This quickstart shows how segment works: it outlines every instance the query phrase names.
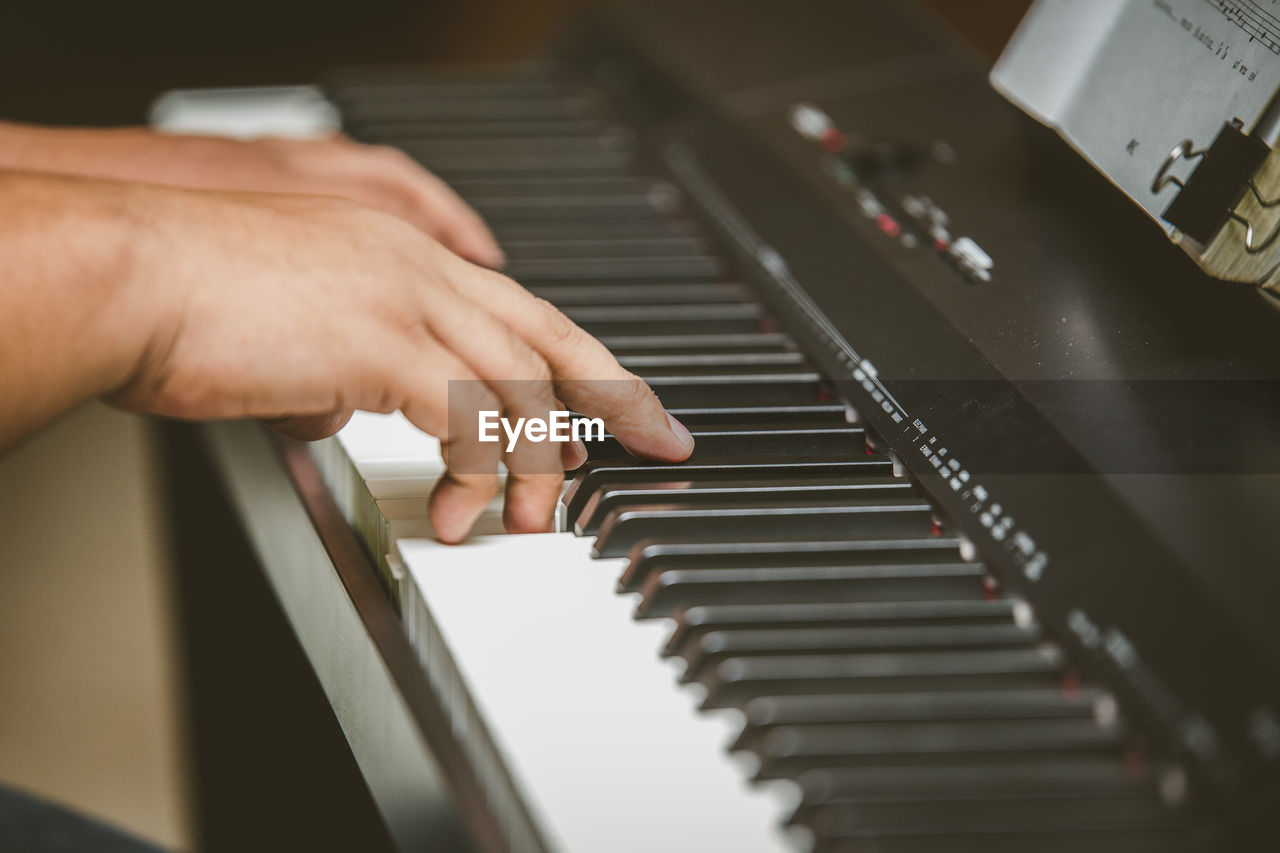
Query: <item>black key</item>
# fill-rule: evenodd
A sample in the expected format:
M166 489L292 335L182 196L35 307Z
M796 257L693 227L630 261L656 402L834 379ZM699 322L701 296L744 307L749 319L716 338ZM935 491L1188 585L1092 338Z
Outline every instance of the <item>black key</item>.
M806 404L820 402L830 397L817 372L806 372L788 373L739 373L691 376L648 374L643 377L667 409L707 405Z
M625 131L615 130L592 134L579 134L552 136L543 134L525 135L518 126L513 126L513 132L502 136L442 136L432 133L421 135L413 133L416 124L399 124L393 132L378 141L393 144L425 157L449 157L461 154L478 155L496 159L533 154L593 154L599 151L614 152L634 148L634 137ZM644 203L648 197L645 193L624 195ZM362 128L365 137L370 136L369 125ZM609 197L598 193L596 197Z
M824 566L678 569L656 570L640 588L642 599L637 609L638 618L666 617L684 608L706 605L724 605L728 606L807 603L816 600L839 602L881 602L898 601L912 597L965 599L980 595L983 585L984 569L957 560L953 562L899 564L889 563Z
M725 275L725 264L716 256L704 254L686 254L624 257L582 258L512 259L503 272L520 282L594 280L612 278L678 280L692 278L713 278ZM604 215L605 210L590 212L586 215ZM491 218L488 210L481 208L481 213Z
M589 282L549 286L537 284L526 287L529 291L559 307L578 306L634 305L696 303L736 303L748 300L750 296L746 289L739 284L714 282L710 283L684 283L674 284L660 283L622 284ZM777 353L782 355L799 357L799 353ZM652 358L673 358L659 355Z
M380 105L389 102L401 102L411 105L431 104L441 100L457 100L467 98L483 98L528 99L536 101L555 101L567 98L591 96L580 87L558 81L536 82L460 80L456 82L433 81L410 84L401 82L330 90L328 95L342 106L346 123L352 123L351 107L360 104ZM494 124L495 136L510 132L510 123ZM419 122L430 127L429 115Z
M662 653L666 656L679 655L686 644L695 644L709 632L775 627L818 628L858 625L868 627L914 625L1003 625L1013 621L1014 603L1006 599L991 600L961 600L835 603L828 602L782 605L752 606L694 606L676 614L676 627Z
M602 100L591 96L570 96L545 98L503 97L442 97L429 100L399 98L359 99L344 103L342 110L345 120L359 124L400 121L432 121L441 124L457 121L540 121L583 117L590 118L601 117L604 112Z
M453 72L437 69L367 68L344 70L325 83L326 94L341 104L371 100L406 100L416 102L426 99L442 97L494 96L547 98L576 95L583 91L581 84L566 78L562 67L552 63L536 63L520 68L506 68L491 73L475 72Z
M615 355L634 353L657 353L676 354L685 353L782 351L794 349L794 344L786 334L775 332L752 331L744 333L731 333L711 335L687 334L600 335L600 342Z
M449 183L459 178L504 175L585 175L614 174L629 167L635 155L625 151L598 151L590 153L533 152L497 159L478 154L463 153L433 156L426 152L419 156L411 147L405 149L407 154L428 167ZM641 221L637 218L619 222ZM655 212L651 218L659 218Z
M695 236L663 236L659 237L622 237L611 239L593 239L577 238L536 241L532 240L509 241L503 247L509 259L513 261L538 259L636 257L710 255L708 243L702 238ZM566 182L568 187L575 186Z
M939 850L987 850L984 846L969 847L965 840L987 831L1001 837L1018 837L1027 830L1076 833L1101 829L1124 829L1161 834L1184 823L1182 817L1161 808L1152 775L1135 771L1113 758L1049 761L1020 763L977 763L927 767L897 766L810 769L799 777L803 801L788 822L809 827L819 842L818 849L834 849L829 841L859 836L876 845L875 837L911 839L922 831L927 841L939 833L953 845L931 848ZM1082 844L1080 835L1072 835L1073 844ZM1185 831L1178 838L1187 839L1195 836ZM1039 850L1044 848L1033 844L1022 849ZM1096 849L1088 846L1065 849Z
M418 138L481 138L517 135L524 136L540 136L593 135L612 130L617 126L602 118L558 118L539 120L535 119L516 122L506 122L487 119L441 122L412 118L400 120L354 122L347 125L352 136L366 142L384 141L404 136ZM470 187L464 184L454 188L465 196ZM624 180L639 181L635 178L630 178Z
M760 749L764 738L775 728L843 725L969 722L979 721L994 725L1015 721L1055 721L1072 720L1099 727L1094 708L1105 696L1097 690L1066 691L1053 688L1015 690L1005 689L958 692L765 696L753 699L743 707L748 721L732 748L753 750Z
M576 280L625 279L716 279L727 273L723 261L714 255L691 254L620 257L551 257L527 260L513 259L503 271L520 282L570 282Z
M758 658L736 658L723 661L708 671L702 681L708 687L704 707L719 708L744 705L757 696L835 693L872 693L909 691L976 690L1002 688L1032 688L1053 685L1058 679L1063 661L1061 651L1052 646L1031 649L885 654L805 655Z
M465 199L583 195L647 194L661 183L647 178L627 175L601 175L545 177L512 175L500 177L463 179L452 186ZM588 237L565 236L545 247L537 242L525 241L508 248L539 256L545 251L557 251L565 247L581 247L594 246L601 249L612 245L630 247L647 245L649 241L643 238L621 237L611 240L594 240ZM687 238L671 238L670 244L659 241L657 246L705 248L705 240Z
M619 357L619 362L629 369L654 373L687 375L701 373L721 374L734 371L750 372L810 370L803 353L791 351L775 352L756 352L670 355L666 354L625 355ZM842 407L837 414L840 420L844 420Z
M697 316L689 318L674 317L670 319L634 319L623 317L615 317L597 320L585 319L575 321L594 336L602 338L644 336L658 333L702 336L723 335L745 335L760 332L760 318L754 314L747 317L708 318Z
M677 236L697 236L703 234L702 227L692 220L656 217L629 221L609 220L573 221L538 221L495 223L492 229L500 244L516 241L646 238L657 238ZM597 177L593 172L580 175L560 175L555 179L572 180L585 179Z
M1201 846L1177 828L1150 829L1096 828L1065 821L1061 825L1050 829L1025 831L1013 829L963 831L954 828L889 831L856 831L839 840L817 846L814 853L974 853L1082 853L1190 853L1195 850L1204 853L1215 848Z
M1105 827L1081 826L1065 820L1063 825L1043 830L1025 830L1007 829L964 831L949 828L940 830L859 831L846 838L814 848L814 853L866 853L870 849L880 853L1027 853L1027 849L1039 853L1079 853L1086 849L1088 853L1209 853L1222 848L1202 844L1175 827L1160 829L1109 829Z
M1046 799L1066 799L1089 795L1122 799L1157 796L1156 785L1150 771L1137 771L1113 760L1097 760L1089 762L1048 761L1030 765L989 764L978 760L971 764L940 767L928 772L909 767L829 768L808 771L797 778L802 798L795 819L804 820L812 809L823 803L844 800L918 800L967 797L987 799L1017 799L1031 797Z
M696 443L691 462L701 459L729 460L734 459L782 460L799 457L824 458L833 460L865 458L865 433L862 427L846 424L809 427L803 425L775 427L745 424L737 429L719 427L690 429ZM588 451L593 459L633 459L611 434L604 441L588 444Z
M636 482L658 482L682 478L727 479L755 479L765 476L818 476L846 474L853 476L883 476L892 473L892 464L885 457L867 456L846 460L829 460L816 457L741 461L705 458L696 447L693 458L684 463L652 463L631 459L590 460L574 472L574 477L561 498L562 514L568 526L574 524L586 503L598 488L611 483Z
M591 496L574 526L576 535L591 535L596 533L601 522L607 514L622 506L633 508L654 504L702 502L731 502L735 505L747 506L760 503L773 503L793 499L811 501L854 497L870 500L913 495L913 485L906 480L887 477L850 480L845 474L833 478L779 479L712 481L680 480L657 483L627 483L602 487Z
M674 408L667 410L689 428L705 426L751 425L780 426L795 424L807 427L846 424L846 410L842 404L815 403L809 404L747 406L713 406ZM706 358L732 358L734 355L715 355ZM790 356L795 353L775 353Z
M1089 688L1067 691L1057 687L1025 690L1002 689L969 692L897 693L854 695L829 694L825 695L767 696L752 700L744 708L748 727L758 732L775 726L870 722L915 721L1095 718L1095 706L1108 698L1104 692Z
M611 219L628 222L657 217L661 214L645 196L553 197L530 198L492 199L473 205L486 221L495 225L505 222L551 221L558 220L574 222L590 219ZM510 275L518 278L530 274L523 264L546 263L546 259L513 260ZM607 266L600 265L564 277L603 277L611 274ZM721 269L719 263L708 263L703 269L710 271L687 273L714 275ZM422 156L423 162L432 162L431 158ZM632 257L633 263L644 259Z
M724 540L717 542L653 543L633 555L619 582L624 591L656 592L681 584L707 587L706 594L715 595L713 587L758 583L770 588L761 592L783 594L775 585L793 583L818 595L807 600L788 597L785 601L796 603L857 601L836 594L838 589L850 583L866 582L860 594L873 602L910 600L927 601L982 597L983 566L961 560L958 540L930 536L893 540L858 540L747 542ZM950 591L944 595L929 596L934 581L946 578L960 579L960 583L941 583L941 587ZM710 600L691 604L757 603L752 601L732 602ZM917 585L919 580L929 580L929 584Z
M842 503L796 504L740 508L727 501L723 506L675 504L634 509L624 507L613 511L601 523L592 553L599 557L623 557L639 542L649 540L664 542L697 541L810 541L827 537L879 539L924 535L930 531L933 517L932 505L922 499L887 500L864 502L850 499Z
M909 626L746 629L711 631L689 644L680 652L688 664L682 679L693 682L710 667L730 658L761 657L784 655L923 651L933 649L948 650L1014 648L1033 646L1041 640L1041 633L1033 628L1024 628L1011 623L999 625Z
M773 364L768 357L744 359L737 363L728 359L722 361L717 365L706 363L681 364L675 361L689 356L666 356L666 363L651 365L639 363L626 366L643 378L665 379L673 383L688 378L695 384L702 381L702 377L710 375L721 377L737 375L745 377L762 377L756 382L764 382L763 377L771 375L793 380L799 376L818 375L804 359L782 358L798 355L797 353L764 354L765 356L778 356ZM820 386L815 386L817 393L821 393ZM623 357L630 362L630 357Z
M627 305L602 305L566 306L563 310L568 317L581 325L598 324L614 322L635 323L650 323L659 328L678 322L745 320L756 322L763 314L763 308L755 302L740 302L728 304Z
M1115 733L1100 729L1092 719L857 723L840 725L781 726L764 733L750 745L760 761L756 779L771 779L793 776L816 767L920 766L929 768L980 761L992 764L1055 761L1123 760L1123 747Z
M587 160L599 158L632 158L635 147L631 137L614 133L599 133L592 136L555 137L551 136L511 136L484 138L457 136L414 137L405 132L375 141L388 143L408 152L417 159L428 161L447 161L462 158L499 162L510 159L559 158L578 155ZM611 195L597 194L592 196L544 196L478 197L469 200L486 214L500 215L505 208L523 212L526 217L544 205L551 215L559 207L577 203L588 209L610 210L615 207L653 211L651 201L676 200L671 193L663 197L646 193L618 193Z
M1079 796L1055 798L1022 797L988 799L964 796L954 799L900 800L894 799L836 800L814 808L806 816L804 823L818 838L832 839L862 831L893 830L910 828L970 832L978 831L999 832L1058 829L1071 826L1098 829L1166 829L1178 824L1178 818L1154 797L1132 797L1096 796L1083 793Z

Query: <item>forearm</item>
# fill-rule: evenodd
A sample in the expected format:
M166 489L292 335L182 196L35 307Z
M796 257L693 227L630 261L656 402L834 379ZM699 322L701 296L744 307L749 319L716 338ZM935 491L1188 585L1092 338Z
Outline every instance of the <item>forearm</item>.
M101 161L111 162L139 138L141 132L136 129L55 128L6 122L0 122L0 169L6 169L73 174L100 174Z
M202 182L191 180L191 171L202 162L215 161L235 142L211 137L161 135L140 127L102 128L58 128L0 122L0 169L7 169L181 185L198 185Z
M158 317L152 301L139 298L133 241L140 228L136 195L140 190L121 184L0 171L0 449L81 401L108 392L124 383L145 353Z
M454 192L399 151L361 144L339 136L308 140L269 138L242 140L196 135L161 134L145 128L51 128L0 122L0 169L77 175L208 190L339 196L401 218L473 262L492 267L502 266L503 256L487 226Z

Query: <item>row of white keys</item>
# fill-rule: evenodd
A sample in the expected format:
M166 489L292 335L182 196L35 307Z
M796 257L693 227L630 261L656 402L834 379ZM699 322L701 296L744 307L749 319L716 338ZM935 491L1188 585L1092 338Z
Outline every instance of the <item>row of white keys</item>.
M429 539L403 539L397 543L399 562L419 591L520 791L554 847L561 851L777 851L794 849L795 839L785 836L779 826L794 797L786 783L753 788L725 749L742 723L737 711L697 712L697 694L677 684L678 668L658 656L672 628L667 621L633 621L633 597L616 592L624 560L591 560L590 541L564 533L543 534L481 536L454 548Z
M781 785L754 788L724 749L742 723L736 711L698 713L695 689L678 685L678 665L658 655L672 629L668 621L635 622L633 597L616 592L624 561L591 559L590 541L566 533L502 536L499 501L486 511L476 536L461 546L445 546L432 539L425 521L426 497L443 470L438 441L416 430L402 416L358 413L337 438L393 530L408 534L395 542L393 561L425 604L517 786L549 840L559 851L705 850L774 851L791 849L792 841L779 827L793 796Z

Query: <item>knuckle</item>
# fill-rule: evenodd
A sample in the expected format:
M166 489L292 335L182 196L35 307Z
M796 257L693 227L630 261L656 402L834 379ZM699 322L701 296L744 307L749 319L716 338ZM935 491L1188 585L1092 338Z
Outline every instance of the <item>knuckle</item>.
M552 369L542 357L530 349L527 356L529 360L529 378L540 384L539 393L550 393L550 383L553 378Z
M640 406L649 404L654 398L653 391L643 379L628 371L622 380L624 389L623 397L628 406Z
M501 363L506 379L523 380L541 383L549 382L552 377L551 368L538 352L531 347L510 327L504 327L501 345L502 354Z
M607 403L607 417L617 420L634 421L636 418L647 414L649 409L656 401L656 397L646 382L640 378L629 373L614 385L615 391Z
M478 490L486 502L495 497L499 492L501 488L501 483L499 477L495 474L491 475L486 475L483 477Z
M480 409L491 410L498 410L502 408L500 399L496 393L490 388L486 386L482 389L478 390L476 394L475 403L476 407Z
M371 156L379 158L390 162L400 160L405 156L402 151L392 146L383 144L372 144L363 146L365 151Z
M582 333L578 326L571 321L565 314L549 302L541 297L535 297L538 308L542 315L543 323L550 338L556 345L571 345L576 343Z

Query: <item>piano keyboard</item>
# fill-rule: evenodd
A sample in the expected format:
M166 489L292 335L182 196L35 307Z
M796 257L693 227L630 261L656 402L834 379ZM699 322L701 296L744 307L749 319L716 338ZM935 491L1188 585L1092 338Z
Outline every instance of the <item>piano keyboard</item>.
M507 273L601 339L694 433L698 446L687 464L645 464L608 441L568 480L553 535L501 536L496 506L471 543L450 549L431 540L425 498L441 468L437 445L398 417L363 415L316 452L336 493L372 553L459 737L477 765L513 850L650 850L987 851L1166 851L1193 849L1180 770L1146 751L1104 688L1080 682L1061 649L1040 631L1026 605L1006 598L973 549L936 516L927 496L852 422L798 342L777 326L683 199L592 87L546 65L513 76L348 74L329 87L349 132L358 139L401 147L448 181L487 219L510 258ZM513 797L530 804L538 828L514 817Z

